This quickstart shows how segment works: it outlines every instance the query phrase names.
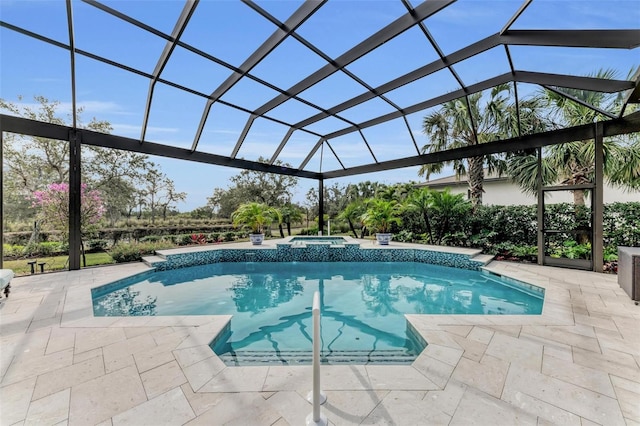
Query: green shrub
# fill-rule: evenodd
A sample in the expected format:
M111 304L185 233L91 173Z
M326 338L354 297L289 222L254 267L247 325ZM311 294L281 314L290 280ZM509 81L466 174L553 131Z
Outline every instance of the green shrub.
M97 252L106 250L106 249L108 245L108 241L103 239L92 239L94 240L89 240L86 245L86 250L89 252Z
M227 242L231 242L236 240L236 233L231 231L227 232L226 231L223 235L224 240L223 241Z
M148 236L147 236L140 238L140 242L157 242L162 240L163 238L162 236L156 235L150 235Z
M410 242L415 240L415 236L414 235L411 231L406 230L402 229L404 230L401 230L393 236L393 240L401 242Z
M193 234L179 234L181 235L176 235L174 240L176 244L181 246L188 245L192 244L192 240L191 235Z
M617 246L605 246L604 249L603 255L604 261L609 262L619 261L618 260L618 255Z
M7 244L3 244L3 253L5 257L10 258L16 258L21 257L24 253L24 248L26 248L22 245Z
M164 242L148 242L146 243L133 243L129 244L121 243L117 244L110 249L109 253L116 263L122 263L127 262L140 261L143 256L154 254L156 250L171 248L174 245Z
M303 236L305 235L309 235L314 236L318 234L318 227L310 227L312 228L305 229L301 229L298 234L299 235Z
M68 244L59 242L43 242L38 245L36 254L44 256L49 256L59 254L66 254L68 251Z
M24 255L28 257L37 256L39 253L40 248L39 244L33 243L28 243L28 244L24 246L23 253Z
M591 259L591 244L588 243L584 244L579 244L573 240L566 240L562 245L556 247L552 249L551 257L557 258L580 259Z

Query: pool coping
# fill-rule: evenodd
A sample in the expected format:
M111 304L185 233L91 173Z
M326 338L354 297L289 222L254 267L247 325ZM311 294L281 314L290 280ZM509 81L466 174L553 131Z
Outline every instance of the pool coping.
M237 370L233 374L242 376L255 374L255 369L267 368L282 369L283 374L306 377L305 373L311 366L266 365L262 366L227 366L209 346L225 328L233 315L159 316L131 317L94 317L91 290L114 281L111 277L103 283L101 277L97 277L95 282L68 290L60 323L61 328L90 327L102 328L119 327L189 327L190 335L174 350L197 353L199 357L204 357L207 362L198 368L198 374L187 374L188 369L193 365L184 365L185 374L194 392L233 392L237 384L228 381L223 371L229 369ZM385 386L402 389L406 386L406 378L418 373L433 383L439 373L432 371L434 359L437 359L443 347L454 345L459 348L461 357L464 348L447 336L451 328L484 325L490 327L501 327L519 324L536 325L573 325L572 309L566 309L548 300L546 283L538 280L524 279L520 276L516 277L508 271L498 271L486 266L483 269L495 275L502 276L540 288L546 292L541 315L439 315L405 314L406 320L418 335L427 342L427 346L418 356L414 362L408 365L365 365L361 364L333 365L323 365L321 369L353 366L372 369L391 367L396 369L396 375L385 379ZM136 274L153 270L151 266L141 264L140 270L117 279L123 279ZM407 243L395 243L380 249L406 248L414 245ZM475 252L478 250L451 248L453 252ZM217 246L210 249L229 249L229 245ZM198 247L188 249L192 251Z

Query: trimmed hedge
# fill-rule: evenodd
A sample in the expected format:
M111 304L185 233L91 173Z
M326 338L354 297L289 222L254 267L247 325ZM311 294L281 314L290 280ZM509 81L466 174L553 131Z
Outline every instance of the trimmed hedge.
M447 245L482 248L486 253L496 253L502 245L537 246L537 206L479 206L474 214L458 217L450 222L455 226L443 237L443 244ZM604 206L603 229L604 247L630 246L640 246L640 202L629 202L627 203L612 203ZM590 207L576 207L571 202L546 205L545 224L546 229L578 230L583 229L587 232L591 214Z

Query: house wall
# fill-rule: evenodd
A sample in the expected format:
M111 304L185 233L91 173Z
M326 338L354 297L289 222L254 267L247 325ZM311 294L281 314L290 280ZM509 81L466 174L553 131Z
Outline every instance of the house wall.
M522 192L518 186L507 180L484 181L483 205L529 205L536 204L536 197ZM640 202L640 191L629 192L622 189L605 184L603 199L605 204L616 202ZM546 204L555 203L573 203L573 194L569 191L558 191L560 192L547 193L545 200ZM455 194L461 193L467 195L468 191L468 186L466 182L462 182L447 187ZM441 185L436 186L431 186L432 189L441 190L447 186ZM588 196L585 202L590 203Z

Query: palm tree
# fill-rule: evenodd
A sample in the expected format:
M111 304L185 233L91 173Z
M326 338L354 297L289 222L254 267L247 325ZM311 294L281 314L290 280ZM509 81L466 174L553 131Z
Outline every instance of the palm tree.
M537 99L521 101L519 106L520 124L518 126L518 112L514 103L509 101L513 85L507 83L493 87L489 100L482 99L482 92L472 94L467 97L447 102L437 111L423 118L423 131L431 141L422 147L422 153L430 153L484 143L518 135L519 132L526 133L546 127L543 120L538 116ZM457 177L468 175L470 198L474 207L482 204L484 170L485 166L490 173L501 175L507 171L507 163L504 155L487 155L439 163L422 165L418 175L428 177L433 173L441 172L444 166L451 164Z
M254 202L242 204L233 212L231 216L234 226L248 226L251 230L252 234L259 234L263 233L265 228L269 226L273 222L280 222L282 218L280 212L276 209L265 204Z
M355 201L348 204L342 211L337 218L347 221L351 231L355 238L363 238L364 231L362 225L361 217L364 212L364 204L360 201ZM357 235L355 227L354 222L360 225L361 233L360 237Z
M429 236L429 241L432 245L434 242L433 234L429 217L429 212L433 205L432 191L429 188L424 187L417 189L410 193L407 203L407 208L420 213L425 223L426 229Z
M285 237L282 225L286 223L288 236L291 236L291 223L298 223L302 222L303 217L300 208L289 203L279 209L281 216L282 220L278 224L281 238Z
M437 218L436 223L436 233L437 235L436 244L440 244L445 234L451 231L450 227L456 218L461 216L468 212L469 204L464 198L464 194L452 194L448 188L442 191L436 191L432 192L432 208L434 212L434 216Z
M595 165L595 144L588 141L577 141L551 146L543 150L542 167L542 177L543 185L557 184L576 185L589 183L593 181ZM596 109L612 111L619 107L622 97L605 93L573 89L563 89L564 93L596 108L590 108L556 92L545 90L539 94L540 103L550 111L550 117L556 127L569 127L593 122L604 117ZM640 188L640 140L636 133L615 138L606 138L603 143L604 165L604 174L610 183L631 188ZM514 181L526 192L535 193L537 189L537 159L534 154L513 156L509 162L509 173ZM616 73L612 70L600 70L589 76L604 79L615 79ZM574 205L585 205L584 189L573 190Z
M402 206L395 201L396 200L389 201L377 198L367 200L366 204L367 208L361 218L363 223L369 228L379 233L387 233L391 230L391 226L394 224L400 225L402 222L400 217Z

